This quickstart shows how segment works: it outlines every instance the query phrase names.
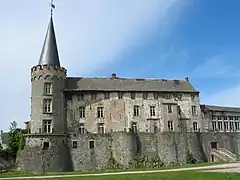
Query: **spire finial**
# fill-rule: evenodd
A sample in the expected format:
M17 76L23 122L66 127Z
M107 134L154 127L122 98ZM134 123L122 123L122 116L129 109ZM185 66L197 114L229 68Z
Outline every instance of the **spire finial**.
M53 4L53 0L51 0L50 4L51 10L51 16L52 18L53 10L54 8L55 10L55 5Z

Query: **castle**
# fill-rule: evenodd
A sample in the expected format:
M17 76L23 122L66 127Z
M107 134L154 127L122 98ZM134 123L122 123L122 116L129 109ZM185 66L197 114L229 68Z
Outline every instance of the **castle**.
M122 78L114 74L106 78L67 77L67 69L61 67L58 52L52 16L51 16L40 58L38 65L31 68L31 117L29 133L25 135L25 147L18 152L17 161L19 169L26 171L44 172L49 171L62 171L89 170L122 167L131 167L140 162L146 166L174 163L181 163L185 162L187 152L191 153L197 161L239 160L240 136L239 130L240 108L234 108L204 105L200 105L199 93L191 84L188 78L181 80Z

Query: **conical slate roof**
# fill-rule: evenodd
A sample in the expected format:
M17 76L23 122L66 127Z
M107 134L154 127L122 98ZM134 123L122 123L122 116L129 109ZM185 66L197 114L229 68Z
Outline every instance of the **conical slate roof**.
M54 28L52 16L51 16L47 31L45 38L44 43L41 54L38 65L47 65L60 67L60 64L58 52L57 45Z

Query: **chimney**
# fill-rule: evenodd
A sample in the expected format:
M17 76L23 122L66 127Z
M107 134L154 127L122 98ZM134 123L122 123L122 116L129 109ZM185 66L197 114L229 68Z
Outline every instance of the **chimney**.
M111 78L116 79L117 77L118 76L114 73L112 73Z
M185 79L188 83L189 81L189 77L185 77Z

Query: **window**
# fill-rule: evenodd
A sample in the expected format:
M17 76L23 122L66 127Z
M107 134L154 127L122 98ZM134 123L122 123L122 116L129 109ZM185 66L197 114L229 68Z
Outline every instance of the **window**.
M221 120L222 118L222 116L217 116L217 120Z
M104 98L107 99L111 98L110 97L110 93L109 92L105 92L104 94Z
M103 118L104 117L103 112L103 107L97 107L97 117L99 118Z
M192 100L196 99L195 98L195 94L192 94L191 97Z
M182 107L178 106L178 114L181 115L181 108Z
M196 106L192 106L192 114L195 115L196 113Z
M237 116L235 116L235 120L239 120L239 117Z
M43 142L43 150L44 150L48 149L50 145L49 146L49 142Z
M233 116L229 116L229 120L233 120Z
M91 96L91 100L96 100L97 93L96 95L96 93L92 93Z
M80 107L79 110L79 117L81 118L85 118L85 107Z
M52 94L52 84L50 83L44 83L44 94Z
M99 133L103 134L104 132L104 123L99 123L98 126L98 133Z
M84 94L82 93L78 95L78 101L84 101Z
M214 115L212 115L212 120L216 120L216 116Z
M93 140L89 141L89 147L90 149L94 149L95 148L95 144Z
M172 106L170 105L168 105L168 113L172 113Z
M215 131L217 130L217 125L216 121L213 121L212 124L212 130Z
M134 116L139 116L140 115L139 110L140 112L140 107L138 105L134 105Z
M155 116L155 106L150 106L150 116L153 117Z
M136 122L132 122L131 124L131 128L133 133L137 133L138 129L137 131L137 123Z
M158 131L158 125L156 121L154 121L154 133L157 133Z
M228 130L229 129L228 124L228 122L224 122L224 130Z
M230 130L233 130L234 128L234 122L230 122Z
M235 122L235 129L238 130L240 129L239 122Z
M223 116L224 121L225 120L228 120L228 117L227 116Z
M168 129L169 131L173 131L173 121L168 121Z
M172 95L170 94L166 94L165 98L167 99L171 99L172 97Z
M193 122L193 130L196 131L198 130L197 122Z
M148 93L144 92L143 95L143 99L148 99Z
M77 147L77 141L72 141L72 148L76 149Z
M52 107L51 109L52 104L52 100L50 99L44 99L43 102L43 112L46 113L51 113L52 111Z
M158 99L159 94L156 92L154 94L154 99Z
M218 129L221 130L223 129L223 123L224 122L220 121L218 123Z
M182 94L180 92L178 95L178 99L181 100L182 98Z
M131 99L135 99L135 93L131 93Z
M123 98L123 94L124 93L120 92L118 94L118 99L122 99Z
M80 134L84 134L85 132L85 126L82 122L80 125L79 123L79 132Z
M50 120L43 120L43 133L51 133L52 127L52 121Z

